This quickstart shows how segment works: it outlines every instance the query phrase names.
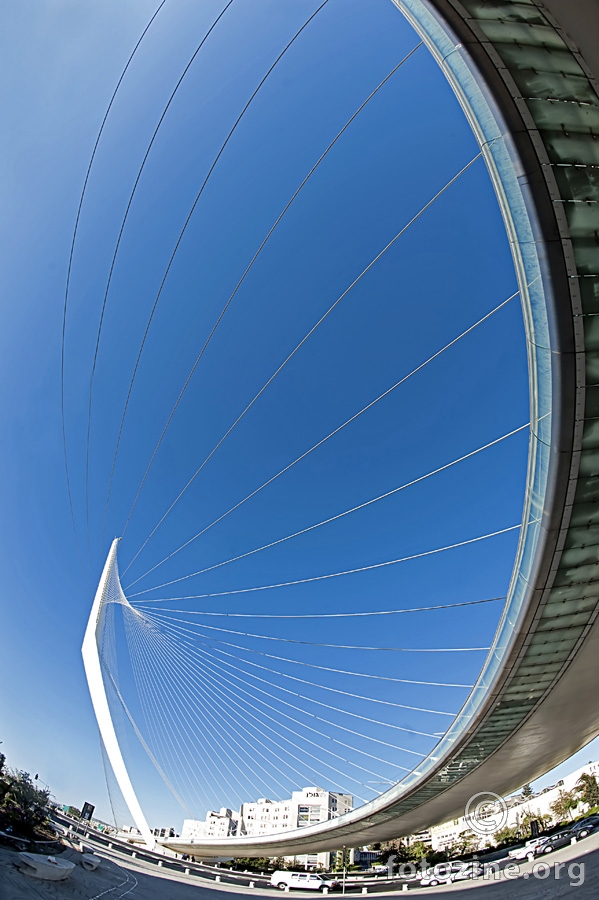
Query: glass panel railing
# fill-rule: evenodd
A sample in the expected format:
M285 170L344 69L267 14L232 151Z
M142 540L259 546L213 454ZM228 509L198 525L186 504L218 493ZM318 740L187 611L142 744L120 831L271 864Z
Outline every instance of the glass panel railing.
M547 286L549 282L539 256L532 202L528 194L525 180L521 178L518 160L507 131L496 108L481 86L481 79L460 44L454 40L441 20L420 0L393 0L424 41L446 75L478 139L499 203L512 249L529 349L531 432L527 486L522 529L508 597L493 645L474 688L453 723L429 756L387 793L387 798L400 797L432 773L444 759L449 760L456 744L479 713L512 645L513 637L528 603L542 528L542 522L549 471L552 421L552 371L547 306ZM479 761L464 761L450 778L462 777L471 766ZM514 712L511 721L516 725L526 711ZM506 720L502 719L498 729L503 729ZM492 739L487 752L495 745Z

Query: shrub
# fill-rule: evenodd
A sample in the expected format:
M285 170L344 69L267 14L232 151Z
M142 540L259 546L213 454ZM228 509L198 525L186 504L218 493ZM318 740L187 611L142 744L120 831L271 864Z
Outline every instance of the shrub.
M0 821L4 830L10 829L18 836L34 839L37 833L48 826L50 808L49 791L45 789L39 789L34 783L28 773L22 771L9 769L4 771L0 770Z

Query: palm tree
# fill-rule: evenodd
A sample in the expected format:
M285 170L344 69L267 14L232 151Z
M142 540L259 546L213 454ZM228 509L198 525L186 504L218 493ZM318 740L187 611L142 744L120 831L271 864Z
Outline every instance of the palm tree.
M599 804L599 785L595 776L585 772L580 777L577 782L575 789L579 796L581 801L587 804L591 807Z

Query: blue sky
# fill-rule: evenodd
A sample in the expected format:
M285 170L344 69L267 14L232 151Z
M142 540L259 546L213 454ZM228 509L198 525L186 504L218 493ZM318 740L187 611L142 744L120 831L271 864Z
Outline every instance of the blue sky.
M421 476L527 423L528 409L524 331L517 299L219 523L214 521L515 292L515 278L497 205L483 163L478 159L410 228L342 300L242 418L145 545L146 540L179 493L248 404L314 325L387 244L478 152L472 133L434 62L422 47L390 78L343 135L291 206L231 302L192 377L136 499L136 495L170 413L211 328L267 233L317 159L364 100L419 41L389 0L330 0L293 44L259 91L214 168L188 224L159 298L131 386L140 344L177 238L218 151L254 89L317 3L234 0L192 63L164 118L140 176L108 283L118 235L146 149L174 86L223 4L167 1L139 48L105 124L82 207L70 279L65 336L65 429L77 542L73 532L65 482L61 418L61 333L69 253L81 190L100 123L131 50L158 4L146 2L85 6L65 0L49 6L27 1L4 10L2 36L7 141L2 151L4 201L0 367L4 386L2 567L5 593L2 713L4 749L12 763L40 773L62 800L96 802L100 814L109 817L100 750L80 658L81 640L99 573L113 536L123 536L118 555L128 596L148 610L178 617L186 628L197 611L270 615L421 607L504 596L517 540L516 530L451 551L357 574L250 593L229 592L305 579L414 555L519 524L528 444L525 430L462 464L341 520L199 576L185 577L303 529ZM201 694L205 716L187 724L187 739L219 744L222 729L248 726L245 748L221 745L231 756L228 776L215 757L203 759L213 793L186 775L179 786L198 815L203 805L234 804L259 788L241 755L261 741L256 661L274 642L237 636L244 649L225 648L232 635L204 630L199 639L213 682L198 693L177 695L187 713ZM317 624L318 643L424 648L489 646L501 610L500 601L469 608L377 619L330 620ZM342 668L408 679L473 683L485 653L402 654L277 644L287 658ZM126 742L136 785L152 824L178 823L182 815L130 734ZM466 690L380 683L367 695L405 704L457 711ZM204 624L314 642L316 621L203 618ZM117 622L122 691L150 741L150 712L136 698L132 665ZM176 695L187 661L150 645L158 674L155 690ZM257 718L253 726L241 711L248 695L219 693L230 683L225 652L233 653ZM450 721L404 710L395 722L435 733ZM280 791L310 781L305 747L295 775L284 768ZM272 688L279 699L297 665L278 662ZM407 757L391 750L383 778L391 778ZM328 675L328 687L353 692L352 678ZM90 376L104 301L89 423ZM410 734L411 750L425 753L432 741ZM161 560L208 526L204 534L160 566ZM323 692L311 687L299 720ZM356 714L375 705L345 698ZM263 750L272 764L277 750L265 736ZM209 593L220 596L183 602L168 599ZM329 735L348 719L334 713ZM167 747L163 767L178 768ZM178 711L162 712L175 729Z

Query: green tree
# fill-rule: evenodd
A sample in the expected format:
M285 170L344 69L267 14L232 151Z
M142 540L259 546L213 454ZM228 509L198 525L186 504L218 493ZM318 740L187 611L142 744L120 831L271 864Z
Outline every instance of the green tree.
M412 844L406 844L401 840L397 840L381 843L381 855L379 862L385 866L390 856L394 856L396 864L414 863L418 864L421 860L425 860L429 865L434 865L440 862L445 862L449 858L447 853L443 851L433 851L430 846L421 841L417 841Z
M332 867L334 872L342 872L345 868L349 867L350 853L349 847L341 850L336 851L335 858L334 862Z
M494 842L498 849L504 846L508 846L516 842L519 838L519 831L516 826L508 827L507 826L494 834Z
M527 799L528 798L532 796L533 792L532 788L530 784L525 784L522 788L522 796Z
M591 807L593 807L599 804L599 785L595 776L586 772L581 775L576 784L575 789L581 801Z
M9 827L18 835L32 839L49 826L50 801L49 791L45 789L41 790L35 785L28 773L17 770L8 770L3 772L0 781L0 820L4 828Z
M449 855L452 857L460 857L472 853L477 849L479 841L477 837L471 832L464 832L459 837L448 849Z
M431 849L429 849L426 856L426 861L429 866L433 866L439 863L447 862L452 858L449 850L440 850L434 851Z
M417 841L406 848L406 862L414 862L416 863L423 859L427 859L430 853L430 847L421 841Z
M405 846L400 842L385 842L381 849L381 854L378 862L383 865L386 865L389 857L394 856L400 861L404 861Z
M284 869L288 867L282 858L250 857L240 857L220 863L221 867L237 870L247 870L251 872L258 872L273 871L277 869Z
M566 819L569 817L572 821L572 810L576 808L579 802L579 799L573 791L568 791L560 790L558 797L550 807L556 818L561 821Z

